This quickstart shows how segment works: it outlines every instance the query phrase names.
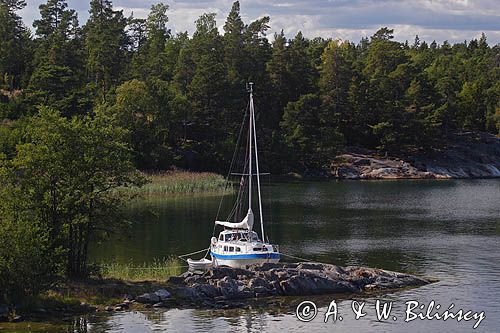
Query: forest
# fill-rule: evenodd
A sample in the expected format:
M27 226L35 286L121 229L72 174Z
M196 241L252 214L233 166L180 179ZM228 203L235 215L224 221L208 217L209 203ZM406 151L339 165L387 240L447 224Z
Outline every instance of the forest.
M49 0L40 6L40 15L31 28L25 25L18 12L26 6L25 0L0 0L0 289L8 290L12 299L18 294L35 294L52 284L54 276L80 277L89 274L88 246L122 222L120 211L123 200L115 195L118 188L143 185L145 181L140 172L177 169L222 172L227 170L248 101L246 82L254 82L259 143L265 168L274 174L322 169L345 147L356 146L392 153L439 149L453 133L477 131L499 134L500 128L500 46L488 44L486 35L461 43L414 41L399 42L394 40L394 31L386 26L357 42L335 38L307 38L299 31L291 40L282 31L269 37L270 17L263 17L248 23L242 21L239 2L234 2L220 32L214 13L205 13L196 20L194 34L183 32L174 35L169 28L168 5L161 3L152 6L147 19L126 17L122 11L115 10L110 0L90 0L88 21L80 25L76 12L63 0Z
M153 5L147 19L126 17L107 0L90 1L90 19L81 27L75 11L69 8L65 0L49 0L40 7L40 16L31 29L25 26L17 12L25 6L24 0L0 0L0 37L0 117L3 121L0 134L0 152L11 158L22 139L23 125L43 107L53 109L65 118L92 116L99 113L107 114L129 132L128 139L133 151L134 166L142 170L161 170L176 167L191 170L225 171L230 159L248 97L244 84L255 82L255 97L263 159L274 174L324 167L343 146L358 146L392 152L430 149L441 146L450 134L463 131L484 131L496 134L500 131L500 47L488 45L486 36L456 44L420 41L417 35L414 41L402 43L393 40L393 30L384 27L358 42L327 38L305 38L300 31L290 40L282 32L269 38L270 18L264 17L249 23L242 22L239 2L234 3L220 34L214 13L203 14L195 23L196 29L191 37L186 32L173 35L169 29L167 4Z

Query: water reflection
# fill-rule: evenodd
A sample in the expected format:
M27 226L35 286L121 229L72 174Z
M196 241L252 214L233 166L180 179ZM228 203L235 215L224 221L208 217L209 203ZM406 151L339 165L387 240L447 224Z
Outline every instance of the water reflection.
M476 331L481 332L497 332L500 324L500 248L500 180L475 180L471 181L417 181L278 183L264 188L267 233L273 242L280 244L282 251L291 255L344 265L364 265L438 277L440 282L420 288L381 294L363 298L371 308L377 299L395 302L394 311L397 321L378 322L372 313L357 321L349 311L352 295L339 300L339 309L346 314L342 322L324 324L320 316L309 323L301 323L295 318L293 306L299 303L297 299L287 298L278 303L244 310L216 311L209 310L175 309L166 311L132 312L93 316L64 325L52 325L49 330L31 330L39 332L56 332L55 327L62 332L152 332L156 331L183 332L293 332L314 331L325 332L422 331L471 332L472 323L429 321L403 322L406 301L414 299L424 303L434 300L446 307L453 302L460 308L486 312L487 318ZM212 221L218 206L218 197L194 198L180 197L166 200L157 199L139 203L131 208L131 218L137 221L130 237L116 238L93 248L94 260L114 260L143 262L170 255L186 253L206 247L213 228ZM319 313L324 313L332 297L314 297L320 306Z

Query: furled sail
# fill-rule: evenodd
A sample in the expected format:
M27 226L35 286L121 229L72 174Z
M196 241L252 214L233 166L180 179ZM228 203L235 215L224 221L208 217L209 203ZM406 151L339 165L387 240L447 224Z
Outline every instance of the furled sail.
M243 229L252 230L254 222L254 215L251 209L249 209L247 214L245 218L240 222L238 222L218 221L214 222L218 225L224 226L229 228L238 229Z

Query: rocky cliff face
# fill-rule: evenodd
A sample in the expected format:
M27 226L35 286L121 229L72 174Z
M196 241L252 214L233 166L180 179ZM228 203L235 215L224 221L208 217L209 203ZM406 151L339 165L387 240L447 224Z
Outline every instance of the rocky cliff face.
M466 133L454 136L445 148L427 153L418 153L395 156L380 155L376 152L352 147L343 154L339 155L332 164L331 172L334 177L342 179L425 179L478 178L489 178L500 177L500 138L490 134L482 133Z

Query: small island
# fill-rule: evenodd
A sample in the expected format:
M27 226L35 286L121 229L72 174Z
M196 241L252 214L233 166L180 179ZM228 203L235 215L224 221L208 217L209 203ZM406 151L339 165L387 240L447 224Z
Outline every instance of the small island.
M214 267L204 272L186 272L178 276L172 276L164 281L127 281L112 279L95 279L84 282L70 282L61 284L50 292L50 297L26 314L28 319L39 319L50 318L59 314L74 315L96 312L111 312L149 308L200 308L217 309L244 308L255 302L261 302L277 296L350 295L370 295L376 292L423 286L438 280L430 277L419 277L414 275L379 269L357 266L342 267L337 265L312 262L283 263L252 264L244 268ZM21 320L21 316L13 316L8 313L14 309L2 305L0 315L0 319Z
M249 265L245 268L214 267L202 274L187 272L180 276L171 278L167 281L171 286L174 304L203 306L208 307L221 307L230 305L236 301L274 296L305 296L335 294L360 294L383 290L423 286L436 281L435 279L418 277L413 275L378 269L356 266L341 267L336 265L311 262L300 262L296 263L269 263ZM157 300L152 294L145 294L138 297L136 301L144 303L151 303ZM169 298L166 302L166 306L170 306L172 302ZM235 306L240 306L245 303L236 302Z

